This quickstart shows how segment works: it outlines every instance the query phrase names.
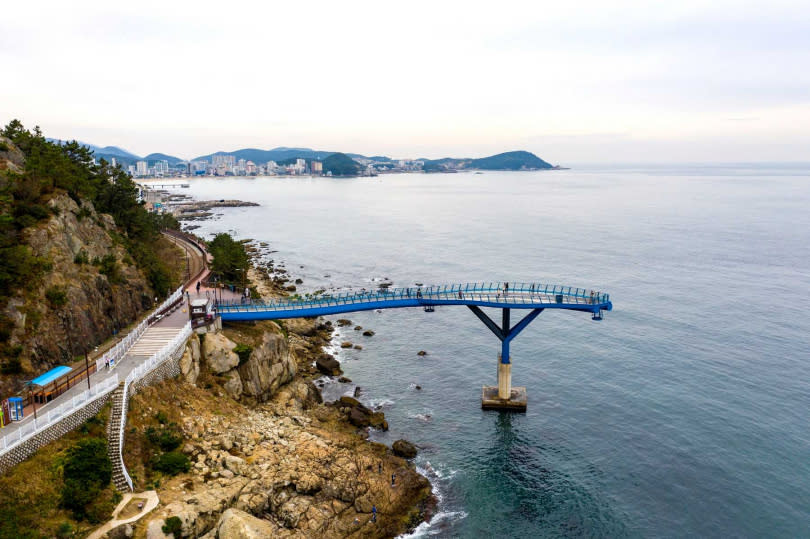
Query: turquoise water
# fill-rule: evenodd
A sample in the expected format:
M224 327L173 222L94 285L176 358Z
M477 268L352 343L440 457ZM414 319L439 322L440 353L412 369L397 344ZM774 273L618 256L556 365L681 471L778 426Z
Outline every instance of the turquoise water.
M611 294L615 310L597 323L584 313L544 312L512 343L513 383L529 388L528 413L516 415L480 411L480 386L495 384L498 341L466 308L438 308L433 314L414 309L358 313L351 320L377 333L368 339L348 328L342 337L363 345L363 351L340 351L345 373L363 388L364 400L383 407L392 429L374 437L387 443L404 436L423 447L417 462L440 494L439 514L415 535L447 537L600 537L791 537L810 536L810 297L810 173L807 167L636 167L545 172L386 176L355 179L276 178L196 180L184 191L200 199L233 198L256 200L262 207L221 210L219 219L202 223L201 235L223 230L272 244L272 257L304 280L305 291L320 287L373 287L375 279L390 278L395 286L476 281L536 281L599 289Z

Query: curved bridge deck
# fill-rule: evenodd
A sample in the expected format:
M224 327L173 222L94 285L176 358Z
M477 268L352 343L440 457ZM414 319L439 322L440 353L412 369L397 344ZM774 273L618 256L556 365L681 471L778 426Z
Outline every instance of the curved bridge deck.
M446 305L458 305L512 309L565 309L591 313L600 320L602 311L609 311L613 308L608 294L580 288L532 283L468 283L451 285L352 291L338 294L321 294L291 297L273 301L219 302L217 306L218 313L224 321L264 320L321 316L368 310L416 307L422 307L429 311L435 306Z

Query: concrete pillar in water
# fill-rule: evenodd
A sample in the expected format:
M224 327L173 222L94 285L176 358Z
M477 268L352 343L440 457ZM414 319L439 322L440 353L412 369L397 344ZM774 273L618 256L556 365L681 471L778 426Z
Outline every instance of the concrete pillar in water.
M509 399L511 395L511 363L499 361L498 366L498 399Z

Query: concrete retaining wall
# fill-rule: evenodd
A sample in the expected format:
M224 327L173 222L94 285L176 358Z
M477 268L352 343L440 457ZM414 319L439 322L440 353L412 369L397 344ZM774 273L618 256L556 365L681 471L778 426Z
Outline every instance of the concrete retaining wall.
M32 455L41 447L55 440L76 429L89 419L97 414L110 398L111 391L93 400L85 406L66 416L54 424L21 443L0 457L0 473L4 473Z

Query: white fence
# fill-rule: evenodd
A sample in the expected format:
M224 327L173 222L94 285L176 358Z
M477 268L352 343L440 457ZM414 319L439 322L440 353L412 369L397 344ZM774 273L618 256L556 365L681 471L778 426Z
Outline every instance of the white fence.
M148 321L152 315L146 317L143 321L118 343L100 357L96 362L96 369L97 373L109 363L110 367L114 367L125 355L131 347L143 334L149 326ZM153 313L159 313L183 296L183 287L181 286L166 299Z
M0 454L11 450L41 431L48 428L66 416L83 407L97 398L114 390L119 384L118 374L100 382L88 390L76 395L55 407L44 412L40 412L36 418L23 424L14 433L3 436L0 446Z
M124 443L125 430L129 396L128 394L131 384L142 378L172 356L185 342L192 333L190 322L187 322L178 335L176 336L159 351L152 356L146 361L131 371L129 375L125 378L123 393L122 414L119 426L119 460L122 467L122 471L130 490L133 491L133 483L124 463L122 455L122 451Z
M115 389L120 381L117 374L97 383L90 389L63 402L32 420L21 423L15 432L3 436L0 445L0 455L4 454L76 410L85 406L96 398ZM97 373L105 367L106 360L110 360L110 365L113 366L122 359L135 342L140 338L149 326L148 321L152 315L145 319L123 339L96 361ZM154 367L157 363L153 362L158 353L149 360L132 371L126 381L136 380ZM183 287L181 286L166 299L153 313L160 313L183 296ZM169 345L177 346L176 342L181 336L185 340L190 334L190 323L187 323L180 333ZM151 367L143 369L149 363Z

